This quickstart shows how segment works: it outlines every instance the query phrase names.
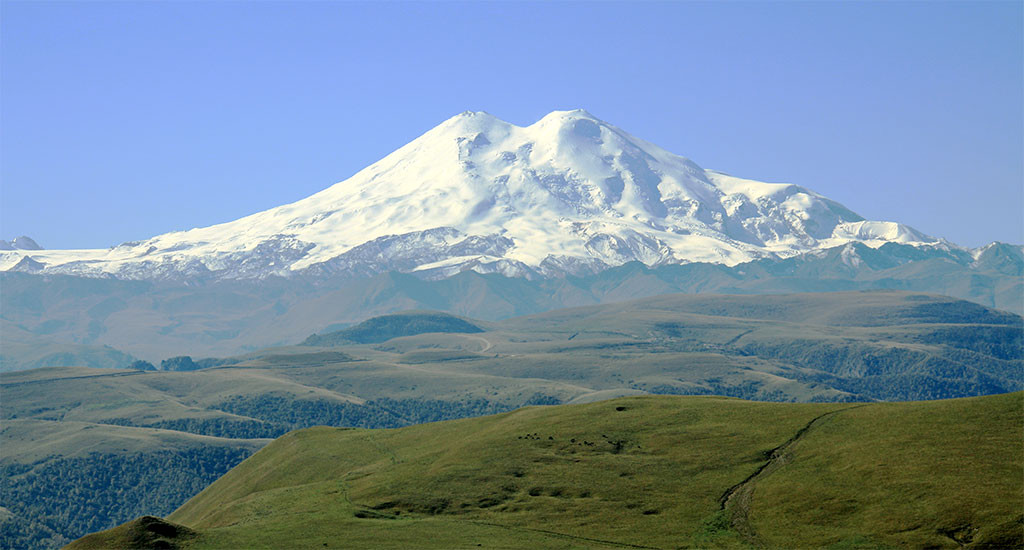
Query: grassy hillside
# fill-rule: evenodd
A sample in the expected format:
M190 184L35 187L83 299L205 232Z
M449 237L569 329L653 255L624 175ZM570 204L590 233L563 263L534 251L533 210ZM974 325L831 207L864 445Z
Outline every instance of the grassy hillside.
M336 346L348 344L359 344L380 343L394 338L429 333L473 333L484 332L479 326L459 317L441 312L422 312L414 311L371 318L355 326L332 332L312 335L304 341L301 345L318 346Z
M0 341L2 345L0 352L0 372L24 370L38 368L60 366L84 366L98 368L128 368L135 359L131 356L108 346L94 345L85 345L60 341L53 338L29 332L15 324L0 318Z
M899 547L936 548L1021 547L1024 543L1024 524L1021 473L1024 468L1024 393L944 401L873 404L773 404L707 397L635 397L575 406L528 408L494 416L386 430L315 428L289 433L252 456L168 517L184 535L167 539L186 548L432 548L736 547L809 548ZM132 547L125 533L145 532L145 524L134 523L78 540L71 549Z
M769 401L836 402L941 398L1010 392L1024 387L1024 355L1020 317L956 299L903 292L851 292L770 296L707 296L675 295L557 311L493 323L473 323L484 332L430 332L341 347L291 346L263 350L228 359L218 366L185 372L74 368L51 368L0 374L5 432L0 434L5 460L42 471L43 464L74 457L83 470L112 461L107 455L81 456L79 451L108 443L108 428L131 427L236 440L275 438L291 430L319 425L367 428L394 428L419 423L494 414L533 404L586 403L628 395L672 394L729 396ZM159 509L120 508L114 499L109 516L124 519L141 511L164 513L192 494L183 488L179 501ZM17 435L18 422L47 422L36 442ZM70 487L79 478L69 477L68 503L88 503L93 493ZM116 456L147 452L147 444L110 450ZM69 516L66 534L76 536L86 531ZM155 460L131 458L139 464L149 464L155 477L161 468ZM73 438L60 435L63 425L82 427ZM10 499L0 503L9 508L38 504ZM195 487L196 473L182 477L181 487ZM222 461L220 474L232 465ZM85 512L77 521L92 521Z
M269 437L300 426L302 420L287 409L302 411L308 422L361 427L397 427L405 424L508 410L528 404L576 402L634 394L722 395L775 401L851 401L943 398L1007 392L1024 388L1024 328L1020 317L960 300L902 292L854 292L752 297L671 295L616 304L569 309L486 324L487 331L466 333L438 332L392 338L384 342L325 348L298 346L271 349L225 360L223 365L190 372L47 369L2 374L3 418L62 420L176 429L211 436ZM428 413L439 406L464 410L464 414Z
M176 431L106 425L87 422L28 419L16 420L4 419L0 436L3 452L0 458L0 503L5 513L0 514L0 547L16 549L56 548L87 532L109 527L145 513L168 513L265 444L266 440L229 439L195 435Z

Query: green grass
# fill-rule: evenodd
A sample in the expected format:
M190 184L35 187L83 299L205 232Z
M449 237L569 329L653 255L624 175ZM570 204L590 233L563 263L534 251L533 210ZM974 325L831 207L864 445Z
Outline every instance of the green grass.
M180 419L239 420L217 408L225 399L270 394L338 403L356 403L377 398L459 401L482 399L516 408L538 393L565 402L636 393L710 394L767 400L818 401L921 399L1013 391L1024 387L1024 360L1020 347L1020 318L959 300L900 292L872 292L769 296L705 296L673 295L622 303L563 310L486 325L489 330L477 334L433 333L391 339L383 343L332 348L288 347L271 349L236 358L233 365L192 372L126 372L47 369L1 375L5 418L59 419L100 423L125 419L141 425ZM81 378L102 372L106 377Z
M275 436L288 429L319 424L377 427L513 409L528 403L587 403L627 395L667 393L723 395L763 400L822 401L921 399L1008 392L1024 387L1021 318L949 298L902 292L855 292L847 293L763 296L700 296L674 295L559 311L479 325L485 333L426 333L340 348L295 346L266 349L235 358L228 364L192 372L144 372L109 369L51 368L0 374L3 420L45 422L39 435L8 421L0 435L4 461L28 465L99 449L107 453L141 453L166 447L166 436L139 438L140 433L109 424L141 426L216 436L258 438ZM286 412L307 411L289 418L287 426L270 426ZM92 495L75 489L70 499L85 502ZM118 521L131 517L126 511L114 511ZM386 398L384 411L372 403Z
M0 334L2 334L3 348L0 352L0 372L4 372L56 366L78 365L96 368L128 368L134 359L131 355L106 346L76 344L39 334L31 333L20 326L0 318Z
M319 346L334 346L350 344L380 343L393 338L405 336L412 336L425 333L475 333L484 331L480 327L462 318L442 312L413 311L404 313L374 317L354 326L338 331L312 335L305 340L302 345Z
M235 439L198 435L176 431L147 428L106 425L83 422L17 419L3 421L2 438L4 450L0 464L15 462L34 466L53 458L77 458L86 457L93 453L148 453L157 451L217 447L242 448L254 451L266 443L266 439Z
M974 399L913 403L878 404L843 412L812 432L794 448L794 461L759 484L754 499L756 526L770 545L779 546L799 535L833 545L870 537L900 547L950 546L953 537L963 542L1016 540L1021 544L1024 514L1024 454L1022 450L1022 395L1018 393Z
M180 543L189 548L322 548L324 544L354 548L473 548L590 548L629 545L663 548L766 546L772 548L982 547L987 543L1024 546L1021 530L1024 410L1024 393L979 398L894 404L781 404L698 397L635 397L582 405L528 408L494 416L384 430L313 428L287 434L252 456L167 518L199 533ZM800 434L760 476L753 478L748 535L736 527L737 512L732 503L723 510L719 498L764 466L769 453Z
M330 520L360 526L369 523L404 521L404 517L455 518L496 523L523 533L538 527L570 537L628 542L641 531L646 545L672 546L679 537L675 524L697 525L732 479L738 479L759 460L758 449L768 449L814 417L823 406L799 405L787 407L718 399L679 400L643 398L578 406L524 409L507 415L381 431L312 429L291 434L269 446L259 458L246 462L169 518L198 528L219 528L245 522L278 505L269 502L324 498L323 493L337 490L340 516ZM777 420L770 426L730 425L736 417L751 414L771 414ZM271 532L289 532L290 528L274 523L307 520L293 516L269 519ZM363 519L354 515L365 508L396 519ZM439 526L429 524L408 529L426 529L424 536ZM566 543L561 536L552 542L557 548ZM241 538L238 543L246 547L251 540ZM225 499L237 504L223 507ZM295 503L282 506L295 511Z
M103 536L90 535L75 543L77 548L93 550L104 550L112 548L175 548L187 543L195 536L194 532L185 527L164 521L152 516L146 516L103 532Z

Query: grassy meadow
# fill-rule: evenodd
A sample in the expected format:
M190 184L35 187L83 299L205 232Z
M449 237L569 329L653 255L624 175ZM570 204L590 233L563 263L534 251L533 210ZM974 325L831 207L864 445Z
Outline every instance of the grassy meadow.
M1022 475L1024 471L1024 393L930 402L855 404L778 404L713 397L631 397L580 405L531 407L493 416L382 430L315 428L289 433L252 456L170 515L166 521L189 529L166 542L185 548L589 548L612 547L681 548L949 548L1018 547L1024 543ZM130 546L141 527L137 522L78 540L71 549Z
M64 367L0 373L3 396L0 471L7 512L0 517L0 537L26 542L24 548L53 548L46 540L70 540L144 514L167 515L262 444L290 431L313 426L388 428L506 412L528 405L585 404L625 396L666 394L733 397L752 400L849 404L882 400L917 400L1005 393L1024 389L1024 330L1019 316L948 297L894 291L752 296L671 295L556 311L498 322L472 321L438 312L410 312L380 317L292 345L265 349L234 357L200 362L209 367L190 371L152 371ZM175 461L175 475L162 475L168 460ZM40 497L47 494L62 494L61 500Z

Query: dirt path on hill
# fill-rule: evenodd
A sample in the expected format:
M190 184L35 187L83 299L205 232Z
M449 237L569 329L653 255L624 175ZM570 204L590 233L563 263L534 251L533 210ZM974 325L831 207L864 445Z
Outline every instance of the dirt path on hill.
M380 442L375 432L367 431L365 434L364 439L384 455L388 457L393 466L402 462L395 453L392 448Z
M467 336L466 338L477 341L481 342L485 345L483 348L477 351L477 353L482 353L490 350L493 346L491 342L484 338L479 336Z
M47 383L68 380L73 380L116 377L133 376L143 375L158 371L143 371L139 371L95 374L75 376L47 378L15 382L0 382L0 387L14 387L35 384ZM20 371L12 371L12 373Z
M792 454L788 451L812 429L836 414L864 406L862 404L825 413L814 418L798 431L787 441L770 451L768 460L753 473L745 479L727 490L719 499L720 509L728 512L732 528L740 534L748 543L760 548L765 547L750 521L753 495L756 483L774 472L792 460Z

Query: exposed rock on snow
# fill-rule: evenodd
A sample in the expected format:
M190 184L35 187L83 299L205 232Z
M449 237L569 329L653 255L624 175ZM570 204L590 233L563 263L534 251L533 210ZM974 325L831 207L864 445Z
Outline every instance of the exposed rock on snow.
M465 269L526 277L589 273L634 260L653 266L700 261L732 265L763 257L785 257L857 241L876 248L887 242L934 245L940 241L896 222L867 221L838 203L796 185L757 182L703 169L692 161L637 138L581 110L553 112L529 127L518 127L479 111L459 114L352 177L300 201L218 225L162 235L105 250L33 251L32 271L139 279L170 278L258 278L270 275L364 275L394 270L441 278ZM10 249L0 252L0 270L27 269L25 252Z

